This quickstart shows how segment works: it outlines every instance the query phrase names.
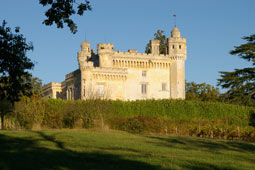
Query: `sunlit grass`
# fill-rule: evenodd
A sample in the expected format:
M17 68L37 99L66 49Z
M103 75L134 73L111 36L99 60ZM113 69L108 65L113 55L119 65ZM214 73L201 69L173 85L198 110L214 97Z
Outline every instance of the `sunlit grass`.
M144 170L149 169L153 170L160 169L250 169L255 169L255 144L242 142L188 137L172 136L145 135L131 134L125 132L115 131L75 130L49 130L45 131L0 131L0 169L107 169L142 169Z

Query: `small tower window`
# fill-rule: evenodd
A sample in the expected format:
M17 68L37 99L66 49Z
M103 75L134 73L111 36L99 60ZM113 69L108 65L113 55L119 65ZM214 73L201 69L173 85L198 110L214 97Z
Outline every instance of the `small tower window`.
M173 50L174 49L174 45L172 45Z
M181 49L181 45L179 45L179 49Z

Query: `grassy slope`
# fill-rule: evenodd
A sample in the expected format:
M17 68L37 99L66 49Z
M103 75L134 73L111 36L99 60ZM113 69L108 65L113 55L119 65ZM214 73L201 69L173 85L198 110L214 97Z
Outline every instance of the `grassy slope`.
M128 169L141 169L145 170L168 169L191 169L198 170L217 169L221 170L226 169L255 169L255 144L241 142L216 140L174 136L137 135L116 131L109 131L105 132L82 130L51 130L47 131L0 131L0 169L84 169L88 170L93 169L101 170L99 169L110 170L119 169L123 170Z

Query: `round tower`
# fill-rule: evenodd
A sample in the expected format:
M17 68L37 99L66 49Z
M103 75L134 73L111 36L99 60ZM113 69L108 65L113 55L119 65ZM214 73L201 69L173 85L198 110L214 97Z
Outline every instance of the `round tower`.
M167 39L167 54L171 56L175 56L184 57L185 60L186 58L186 39L182 37L181 38L181 34L178 28L175 26L171 32L171 37Z
M170 97L172 98L176 98L185 99L185 62L187 54L186 49L187 51L186 44L186 39L182 37L180 32L178 28L175 26L171 32L171 36L167 40L167 55L171 58L170 77Z
M89 42L85 40L85 42L84 40L81 44L81 50L85 52L90 52L90 43Z
M87 59L91 57L90 43L89 42L85 40L85 42L84 40L81 44L81 51L78 52L78 60L79 66L83 65L83 62L84 64L87 60Z
M112 57L111 57L114 52L114 45L110 43L101 43L103 44L98 44L97 47L97 52L99 56L99 63L100 67L112 67Z

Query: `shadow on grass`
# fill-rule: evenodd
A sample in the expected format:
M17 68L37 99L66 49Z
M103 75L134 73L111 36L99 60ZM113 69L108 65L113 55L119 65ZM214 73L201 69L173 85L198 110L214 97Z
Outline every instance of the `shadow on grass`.
M188 161L186 160L183 166L182 165L183 169L194 170L238 170L239 168L237 167L235 168L228 166L223 167L218 165L214 165L209 163L207 163L196 161Z
M159 141L153 143L159 146L172 147L176 147L180 146L181 147L188 146L184 149L190 150L188 149L192 150L195 148L203 148L208 150L209 151L214 152L227 150L225 151L233 151L244 152L255 153L255 145L250 143L243 142L237 141L223 141L212 139L205 139L189 137L164 137L146 136L149 138L155 139Z
M47 141L54 142L59 149L53 150L55 149L42 148L38 145L39 139L16 138L4 135L0 135L0 168L1 170L34 169L40 170L43 169L84 169L89 170L93 169L98 170L111 170L118 169L125 170L130 169L155 170L162 169L159 167L150 165L146 163L132 160L126 160L117 155L100 153L98 152L78 152L69 150L65 148L63 143L56 141L54 136L48 136L41 132L34 132L39 134L43 139Z

